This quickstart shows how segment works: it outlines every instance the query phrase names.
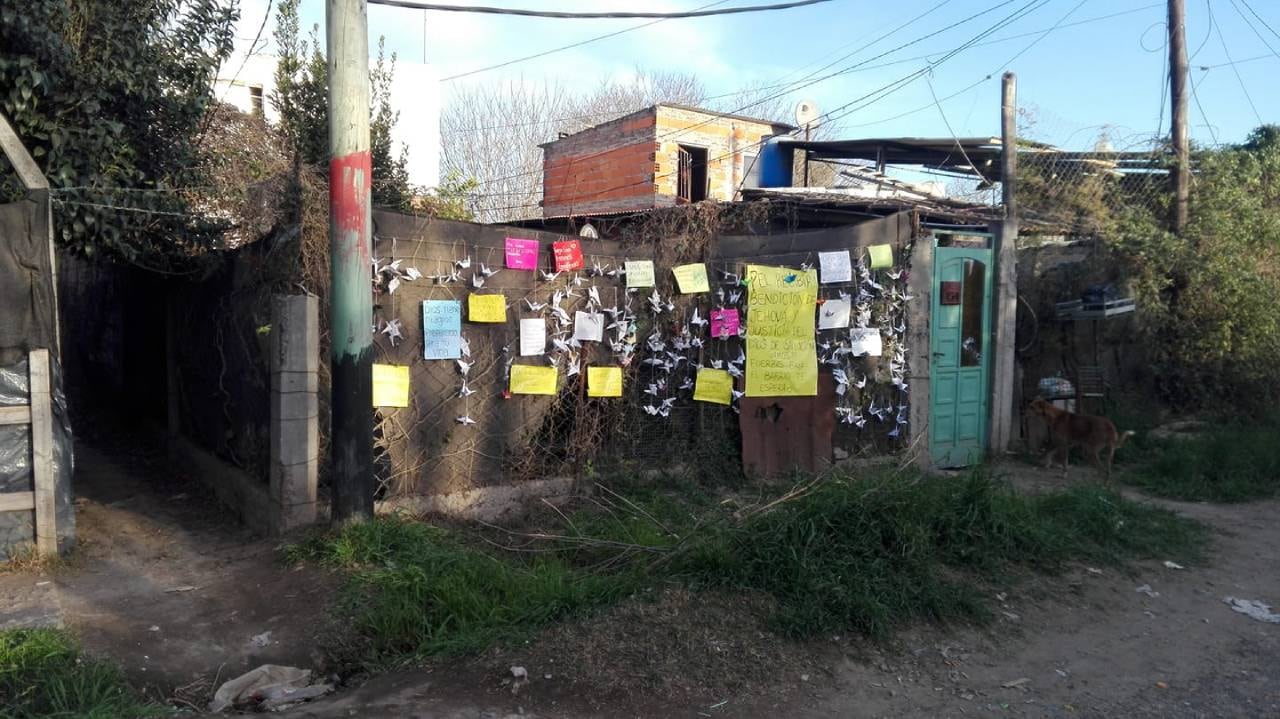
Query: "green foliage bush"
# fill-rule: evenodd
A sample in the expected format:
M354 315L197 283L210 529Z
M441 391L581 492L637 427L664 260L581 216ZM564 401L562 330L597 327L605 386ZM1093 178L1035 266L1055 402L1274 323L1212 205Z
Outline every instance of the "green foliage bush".
M0 630L0 717L7 719L35 719L39 717L75 717L81 719L131 719L172 714L165 707L145 702L130 690L117 669L103 662L84 657L75 642L63 631L54 629Z

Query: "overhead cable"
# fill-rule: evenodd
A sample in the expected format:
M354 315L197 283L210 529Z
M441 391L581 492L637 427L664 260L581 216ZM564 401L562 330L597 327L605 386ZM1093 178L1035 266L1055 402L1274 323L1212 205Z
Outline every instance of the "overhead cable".
M368 0L369 4L374 4L414 9L545 18L564 19L620 19L653 18L668 19L691 18L781 10L826 3L832 0L796 0L784 3L716 9L709 9L676 12L613 11L607 12L566 12L480 6L452 5L416 2L409 0Z

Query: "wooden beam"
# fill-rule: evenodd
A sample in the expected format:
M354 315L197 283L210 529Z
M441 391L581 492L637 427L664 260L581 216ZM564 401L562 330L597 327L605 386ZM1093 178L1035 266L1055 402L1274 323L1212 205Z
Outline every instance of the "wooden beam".
M49 185L47 180L32 157L27 150L6 116L0 111L0 150L8 159L19 179L27 190L49 189Z
M1001 108L1002 130L1001 175L1005 217L999 224L994 240L997 279L993 321L994 359L992 374L989 449L996 455L1009 450L1015 434L1016 363L1015 359L1017 294L1016 251L1018 232L1018 212L1016 192L1017 153L1016 148L1016 79L1013 73L1004 73Z
M31 510L35 508L35 496L34 492L28 491L25 492L0 493L0 512Z
M7 425L25 425L30 423L31 414L29 405L22 405L20 406L6 406L0 407L0 426Z
M53 421L49 350L37 349L29 353L32 465L33 469L37 552L42 556L55 556L57 552L55 484L56 480L53 458Z

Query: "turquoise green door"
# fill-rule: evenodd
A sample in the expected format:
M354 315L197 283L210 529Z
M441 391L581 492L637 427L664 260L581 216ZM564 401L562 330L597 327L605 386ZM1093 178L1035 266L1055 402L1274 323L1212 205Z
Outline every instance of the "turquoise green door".
M981 463L985 453L988 423L989 358L991 353L990 316L993 272L990 249L935 247L931 332L931 361L929 445L932 462L939 467L961 467Z

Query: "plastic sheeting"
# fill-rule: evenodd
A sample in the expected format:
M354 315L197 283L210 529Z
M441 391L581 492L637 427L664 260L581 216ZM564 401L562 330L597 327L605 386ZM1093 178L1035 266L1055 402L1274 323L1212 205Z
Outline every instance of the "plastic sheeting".
M73 440L66 400L63 390L60 369L55 360L52 375L55 490L57 533L60 550L68 548L74 537L74 508L72 499L72 478L74 466ZM30 428L25 425L0 426L0 493L32 491L33 485ZM8 557L34 544L34 510L0 512L0 560ZM28 361L24 359L14 364L0 368L0 406L26 405L29 400L29 378Z

